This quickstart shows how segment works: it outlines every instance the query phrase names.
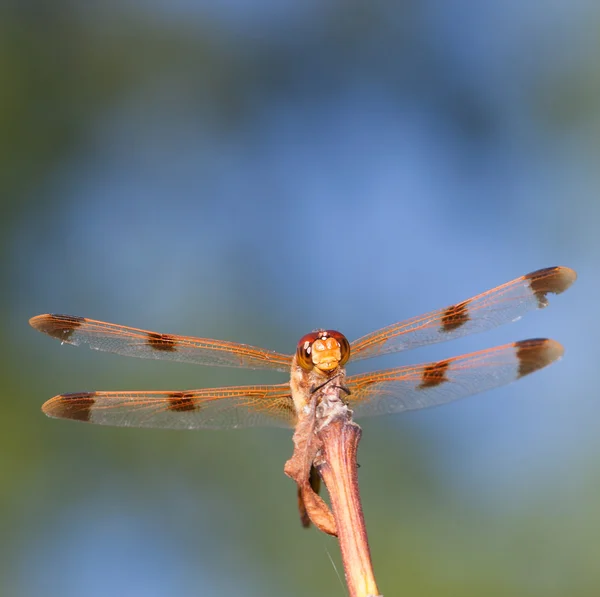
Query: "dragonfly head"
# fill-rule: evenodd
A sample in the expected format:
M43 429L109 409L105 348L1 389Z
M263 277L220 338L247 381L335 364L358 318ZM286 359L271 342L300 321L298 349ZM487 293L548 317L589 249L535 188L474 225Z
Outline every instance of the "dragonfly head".
M349 358L350 354L350 346L348 341L344 335L334 330L317 330L302 337L298 343L296 354L298 364L306 371L310 371L315 368L323 373L328 374L345 365Z

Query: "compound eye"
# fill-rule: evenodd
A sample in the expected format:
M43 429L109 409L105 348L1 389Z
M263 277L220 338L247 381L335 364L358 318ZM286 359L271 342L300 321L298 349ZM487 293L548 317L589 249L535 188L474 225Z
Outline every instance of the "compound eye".
M343 367L348 360L350 355L350 347L349 343L344 335L334 330L318 330L302 337L299 342L297 348L297 362L305 371L310 371L315 368L325 373L331 373L339 367Z
M350 356L350 346L349 342L345 336L341 333L337 331L333 330L327 330L325 333L330 337L334 338L338 342L340 350L341 357L339 362L339 366L343 367L348 361Z
M320 336L319 332L312 332L303 336L298 342L296 354L298 364L305 370L310 371L314 365L312 356L313 350L313 344Z

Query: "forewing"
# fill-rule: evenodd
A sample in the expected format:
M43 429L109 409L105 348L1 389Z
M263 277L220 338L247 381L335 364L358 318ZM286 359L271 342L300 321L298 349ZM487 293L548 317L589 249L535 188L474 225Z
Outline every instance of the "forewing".
M74 345L87 345L92 349L136 357L193 363L198 364L289 371L291 364L291 356L239 343L209 339L165 334L74 316L50 314L45 314L30 318L30 326L63 342Z
M562 356L563 348L558 342L548 339L530 339L435 362L384 370L349 377L346 382L350 392L348 402L356 417L395 413L436 406L507 384L548 365Z
M175 429L217 429L268 426L290 427L295 424L295 412L288 383L275 385L229 387L184 391L90 392L58 395L47 401L41 409L49 417L75 420L110 426Z
M359 360L454 339L470 334L485 331L508 322L514 321L531 310L548 306L547 293L559 294L568 288L576 279L576 273L570 268L558 266L535 271L462 302L436 311L385 327L354 341L351 345L351 360Z

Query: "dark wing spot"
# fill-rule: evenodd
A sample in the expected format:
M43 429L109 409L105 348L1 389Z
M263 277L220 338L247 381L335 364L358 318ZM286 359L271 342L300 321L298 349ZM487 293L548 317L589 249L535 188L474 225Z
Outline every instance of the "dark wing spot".
M449 366L449 361L440 361L425 367L422 374L422 380L417 389L424 389L434 387L449 381L446 376L446 373Z
M441 320L441 328L443 332L450 332L464 325L470 318L468 307L469 300L449 307L444 311Z
M81 392L77 393L65 394L49 400L42 408L43 412L49 416L87 422L91 420L92 409L95 403L96 392Z
M168 409L172 411L179 412L188 412L197 410L197 405L195 405L193 398L193 394L183 392L179 392L170 394L168 398Z
M515 343L516 355L519 362L518 371L518 377L522 377L538 370L550 364L560 358L563 354L564 350L561 344L551 339L531 339L520 341Z
M148 335L148 343L153 349L163 351L172 352L177 350L176 347L177 343L175 339L171 336L166 334L161 334L153 332L149 332Z
M86 319L81 317L75 316L55 314L43 315L35 317L30 320L30 325L38 330L62 341L68 341L76 329L85 323Z
M558 266L541 269L526 275L525 278L529 280L529 284L532 291L536 297L540 308L546 307L548 303L547 296L548 293L559 294L566 290L575 281L577 276L574 270L566 267Z

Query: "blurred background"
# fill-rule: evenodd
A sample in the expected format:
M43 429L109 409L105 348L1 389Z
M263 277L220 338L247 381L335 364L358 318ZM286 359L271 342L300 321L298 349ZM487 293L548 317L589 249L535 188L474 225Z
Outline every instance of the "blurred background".
M137 360L64 346L31 330L27 318L43 312L70 313L158 331L232 340L292 353L299 337L316 327L339 329L352 339L395 321L453 303L535 269L564 263L578 270L580 281L545 310L485 335L362 363L349 372L428 361L527 337L554 337L567 347L563 362L508 387L437 409L363 421L360 481L376 576L385 596L597 596L600 592L600 458L598 393L600 168L600 5L592 0L462 1L200 2L162 0L91 3L6 0L0 9L0 176L2 264L0 435L0 595L10 597L345 595L337 542L299 525L294 484L282 471L292 451L291 432L276 429L182 432L105 428L44 418L39 407L54 394L85 390L176 389L286 381L283 375Z

